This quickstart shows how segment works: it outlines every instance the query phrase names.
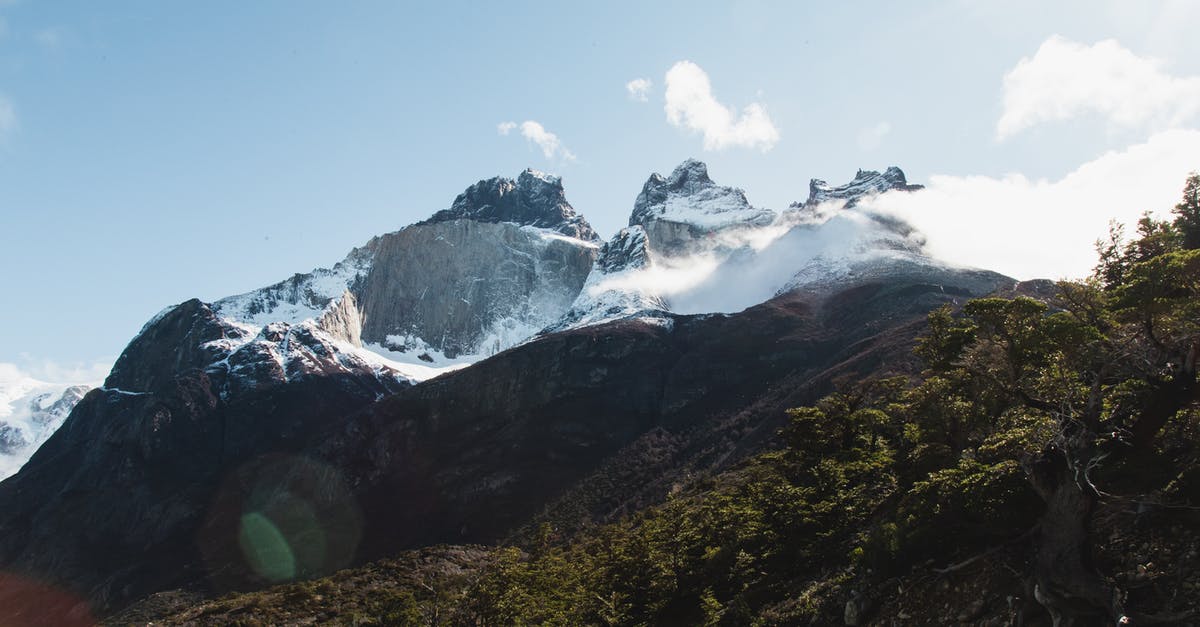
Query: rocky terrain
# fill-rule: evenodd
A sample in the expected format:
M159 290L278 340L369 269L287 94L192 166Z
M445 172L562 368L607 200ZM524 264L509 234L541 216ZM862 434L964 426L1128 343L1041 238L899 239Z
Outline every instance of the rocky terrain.
M906 367L911 342L928 311L1013 284L996 273L948 267L925 256L910 229L852 206L872 194L911 190L899 170L862 174L842 189L815 185L803 209L779 213L751 206L742 190L715 185L702 162L688 160L667 177L652 175L635 201L629 227L604 243L566 201L560 179L536 172L478 182L430 219L373 239L336 265L214 303L187 301L156 316L126 348L102 387L90 392L20 473L0 485L0 568L23 577L52 583L94 614L108 613L156 591L184 587L208 594L312 577L435 543L491 542L522 533L541 519L569 528L610 520L662 499L687 475L723 469L768 444L781 424L784 409L817 397L837 375ZM677 272L702 259L708 278L678 289L661 289ZM0 586L0 605L18 613L28 594ZM736 273L754 289L740 292L730 280Z

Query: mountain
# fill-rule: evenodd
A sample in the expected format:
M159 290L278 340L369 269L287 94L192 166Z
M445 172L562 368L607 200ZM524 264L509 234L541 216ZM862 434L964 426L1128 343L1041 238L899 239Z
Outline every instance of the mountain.
M904 173L900 168L893 166L881 173L877 171L859 170L853 180L841 186L830 186L826 181L819 179L811 179L809 187L809 196L804 203L793 203L790 207L814 207L821 204L841 200L846 208L852 208L862 201L880 193L894 190L907 191L916 191L923 189L922 185L909 184Z
M14 368L2 368L0 372L0 480L16 473L42 443L49 438L93 385L87 384L48 383L25 375Z
M475 183L456 198L449 209L437 212L428 220L370 240L333 267L296 275L273 286L214 302L214 311L234 324L260 327L271 322L315 319L346 294L352 295L354 311L338 339L400 362L420 366L447 366L513 346L560 317L578 292L591 267L601 243L589 224L567 202L560 178L528 169L515 180L497 177ZM408 376L419 379L426 372L397 368Z
M553 331L624 318L653 318L665 311L677 313L733 313L796 289L822 294L856 279L956 271L925 254L923 237L900 219L872 212L865 204L878 193L918 191L922 186L908 184L902 170L892 167L882 173L860 170L852 182L836 188L814 178L808 199L781 213L753 206L742 190L715 184L703 163L688 159L666 177L652 173L635 200L628 226L605 244L578 298Z
M924 255L919 235L853 201L907 187L860 183L833 200L776 212L751 206L743 191L713 183L703 163L688 160L666 177L652 174L635 201L629 227L604 243L567 202L560 179L533 171L477 182L430 219L373 239L333 266L213 303L190 300L156 315L126 347L103 386L88 393L20 473L0 484L0 569L57 584L103 613L160 589L182 586L219 590L304 578L430 543L496 541L541 517L576 525L610 518L665 497L674 481L731 463L771 443L785 409L824 391L834 376L907 366L910 344L929 309L988 293L1013 281L995 273L948 267ZM0 607L17 607L22 595L0 585Z

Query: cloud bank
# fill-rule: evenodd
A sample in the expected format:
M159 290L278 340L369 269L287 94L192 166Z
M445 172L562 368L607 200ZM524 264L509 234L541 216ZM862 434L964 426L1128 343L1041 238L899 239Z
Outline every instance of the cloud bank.
M753 103L744 108L739 118L734 110L720 103L714 96L709 78L705 71L691 61L680 61L670 68L665 77L665 110L668 121L672 126L703 134L704 150L720 150L731 147L757 148L764 152L768 151L779 141L780 133L761 104Z
M1003 111L996 127L996 138L1001 141L1038 124L1070 119L1083 114L1099 114L1115 127L1165 129L1178 125L1200 112L1200 77L1175 77L1164 72L1158 60L1138 56L1111 39L1087 46L1054 35L1045 41L1032 57L1023 58L1004 77Z
M1044 278L1080 278L1089 274L1096 261L1094 242L1106 235L1110 218L1131 225L1147 210L1164 217L1178 201L1186 175L1200 166L1200 130L1176 129L1155 134L1143 143L1101 155L1057 180L1031 180L1017 173L998 178L982 176L931 176L925 191L884 194L865 206L904 218L928 236L928 250L933 256L953 263L998 271L1019 279Z
M549 131L539 122L532 120L528 120L518 124L511 121L500 122L497 126L497 130L500 135L507 136L515 129L519 128L522 136L532 144L536 145L543 153L547 159L559 159L563 161L572 161L576 159L575 155L564 146L557 135Z

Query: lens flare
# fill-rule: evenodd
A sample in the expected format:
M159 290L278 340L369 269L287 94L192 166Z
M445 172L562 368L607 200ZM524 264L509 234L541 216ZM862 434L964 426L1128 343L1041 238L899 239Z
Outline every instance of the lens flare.
M249 512L242 517L238 540L248 564L257 574L273 582L288 581L296 577L296 561L288 541L284 534L273 523L270 518L259 512Z
M271 454L251 460L230 474L214 501L198 540L212 582L217 589L229 589L264 583L278 583L324 575L345 567L353 560L362 532L361 514L347 484L338 470L320 461L296 455Z

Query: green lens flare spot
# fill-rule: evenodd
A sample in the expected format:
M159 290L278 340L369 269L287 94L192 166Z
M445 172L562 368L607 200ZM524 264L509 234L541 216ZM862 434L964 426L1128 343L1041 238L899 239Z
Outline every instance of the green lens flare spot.
M250 512L242 516L239 533L239 544L249 566L259 575L273 582L280 582L294 579L297 574L296 559L291 548L284 535L270 518L258 512Z

